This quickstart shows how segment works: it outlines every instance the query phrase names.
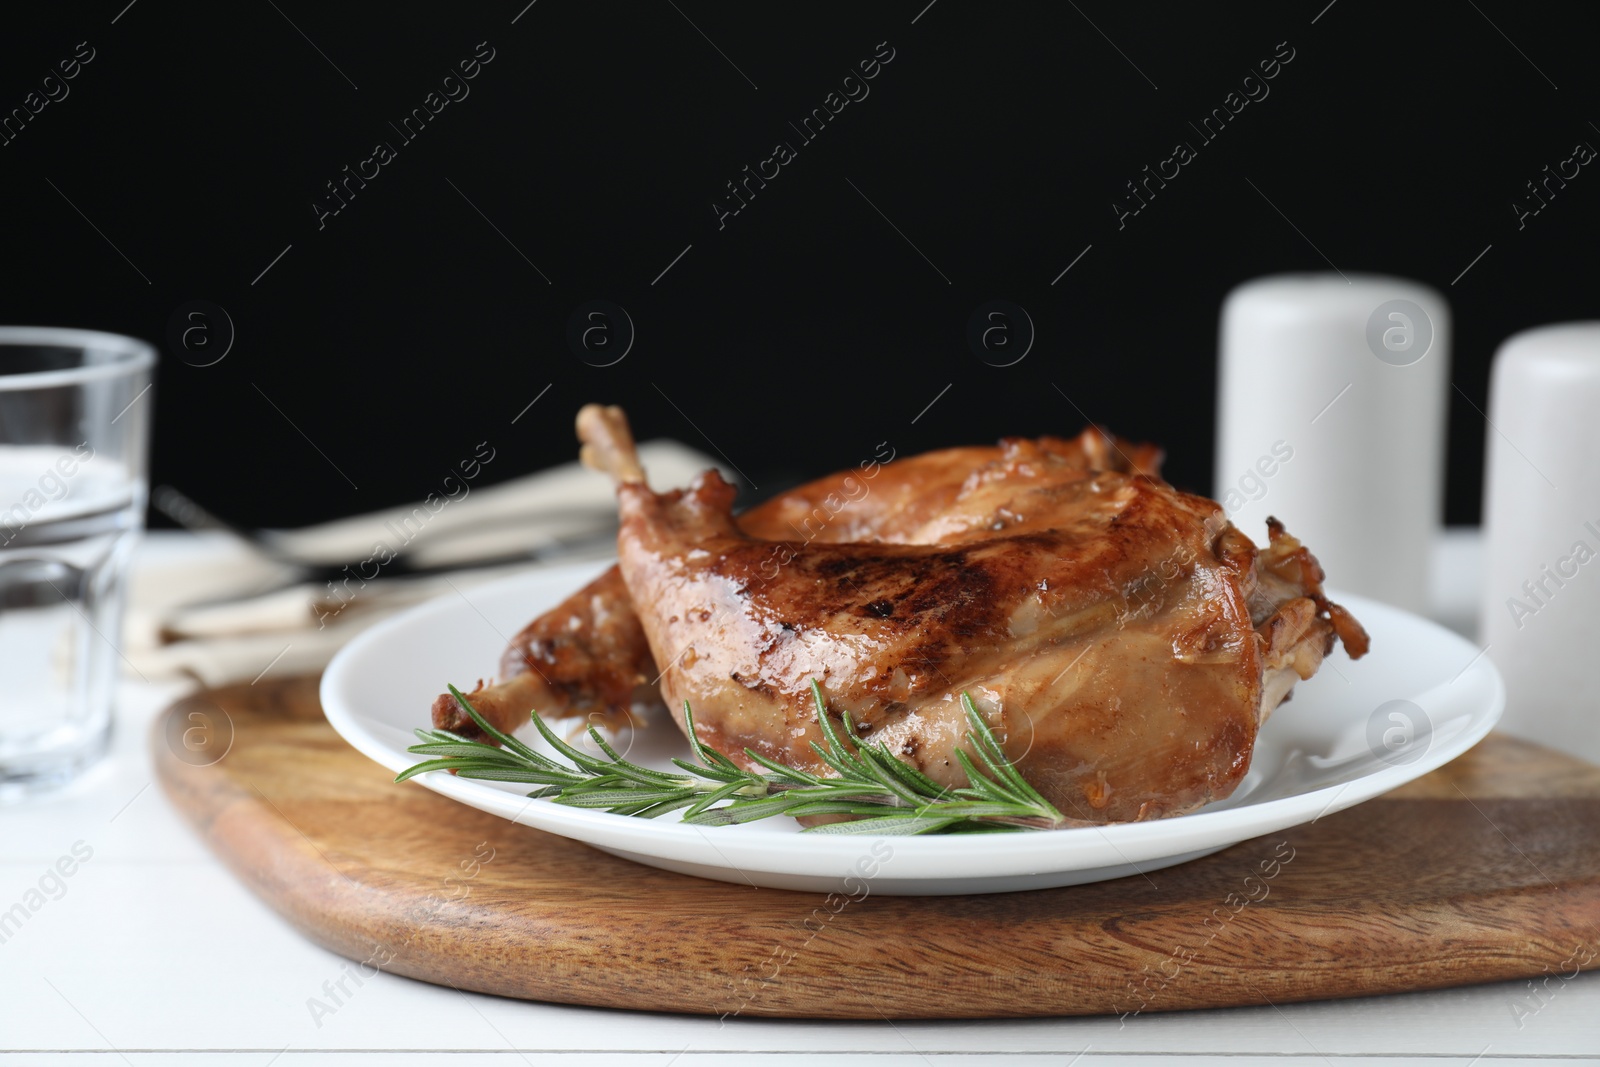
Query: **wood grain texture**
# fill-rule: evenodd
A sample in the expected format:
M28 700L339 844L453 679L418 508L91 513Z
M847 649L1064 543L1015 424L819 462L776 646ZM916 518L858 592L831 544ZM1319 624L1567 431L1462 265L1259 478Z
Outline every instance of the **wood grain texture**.
M844 1019L994 1017L1147 1012L1366 995L1544 975L1600 965L1600 768L1499 734L1447 767L1371 803L1168 870L1089 886L988 896L835 898L707 881L644 867L449 801L411 782L403 786L340 739L322 718L313 678L198 692L157 720L151 740L160 779L170 798L239 878L309 938L353 960L434 983L525 999L674 1012ZM198 753L183 746L183 731L206 727Z

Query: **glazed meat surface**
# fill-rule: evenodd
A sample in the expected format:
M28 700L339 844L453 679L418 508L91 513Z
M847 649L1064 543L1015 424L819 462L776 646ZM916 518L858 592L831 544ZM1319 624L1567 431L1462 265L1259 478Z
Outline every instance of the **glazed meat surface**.
M1113 470L1159 476L1161 450L1090 429L1071 439L1007 440L995 446L949 448L897 460L885 442L873 458L775 497L734 518L741 532L757 540L830 543L860 541L919 543L944 536L943 519L973 473L1003 462L1042 462L1060 470ZM655 699L659 670L620 569L614 566L557 606L534 619L511 640L500 661L501 684L481 686L470 695L476 709L498 727L510 731L525 722L535 707L548 719L579 717L609 726L626 723L633 703ZM483 736L450 696L441 694L433 705L434 726L474 737Z
M834 712L850 711L862 730L946 786L966 784L954 754L967 730L959 698L967 692L1028 780L1066 815L1097 823L1176 815L1230 794L1246 772L1260 724L1298 679L1310 678L1339 637L1353 657L1366 652L1366 636L1352 617L1323 598L1317 561L1275 521L1264 551L1229 524L1215 502L1175 490L1154 476L1153 450L1087 461L1085 447L1057 439L1011 440L945 464L935 452L894 466L925 464L834 527L835 537L784 535L809 497L785 497L738 520L730 513L734 490L713 470L688 489L656 494L645 484L622 412L590 405L578 417L585 459L618 481L620 570L664 698L682 727L682 703L692 704L701 741L746 764L745 749L819 773L828 773L808 745L821 738L808 687L817 678Z

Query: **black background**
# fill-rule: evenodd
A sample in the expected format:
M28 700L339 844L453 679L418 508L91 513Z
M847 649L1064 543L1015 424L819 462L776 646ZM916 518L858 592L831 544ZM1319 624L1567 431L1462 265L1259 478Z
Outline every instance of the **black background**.
M1419 279L1445 292L1456 314L1447 519L1477 519L1489 363L1495 345L1518 328L1595 315L1594 249L1600 179L1587 168L1520 232L1511 206L1526 182L1600 136L1592 30L1579 4L1308 2L1239 4L933 3L758 5L681 0L622 5L552 1L406 6L118 1L8 13L0 43L0 113L9 113L85 40L96 56L0 153L4 246L0 321L96 327L142 336L162 345L152 483L171 483L240 525L292 526L422 497L483 439L497 449L487 481L573 458L572 415L588 399L624 403L641 439L666 434L728 459L765 495L785 483L864 460L885 440L901 454L1011 434L1074 433L1088 417L1168 447L1171 480L1203 492L1211 482L1217 311L1228 288L1278 270L1382 271ZM1295 54L1269 88L1121 231L1110 205L1126 181L1159 160L1283 41ZM745 165L755 166L882 41L895 53L870 86L720 231L711 204ZM1026 307L1038 334L1029 357L1009 368L986 366L966 346L968 316L995 297ZM625 307L638 334L625 360L604 369L581 362L565 341L573 308L596 297ZM237 336L222 362L196 368L166 341L173 312L194 299L225 307ZM408 145L390 129L485 41L494 60ZM384 140L398 156L320 230L312 202Z

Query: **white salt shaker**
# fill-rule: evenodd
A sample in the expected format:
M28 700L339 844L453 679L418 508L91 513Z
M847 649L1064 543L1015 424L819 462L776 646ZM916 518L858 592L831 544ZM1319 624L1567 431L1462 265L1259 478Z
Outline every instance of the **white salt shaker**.
M1450 347L1450 309L1440 294L1418 283L1394 277L1314 273L1266 276L1237 287L1223 305L1220 340L1217 462L1213 494L1237 526L1261 545L1267 516L1277 516L1322 562L1331 585L1419 612L1427 609L1430 554L1441 523L1445 423Z
M1480 638L1508 685L1503 729L1600 762L1600 550L1600 321L1546 326L1515 335L1501 346L1493 367L1490 393L1485 498L1486 574Z

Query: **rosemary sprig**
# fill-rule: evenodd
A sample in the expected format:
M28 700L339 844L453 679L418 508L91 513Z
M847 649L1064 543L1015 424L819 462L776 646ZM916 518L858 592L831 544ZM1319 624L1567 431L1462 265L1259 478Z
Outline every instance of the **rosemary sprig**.
M683 808L683 822L711 826L745 823L781 814L793 816L846 815L852 819L807 827L810 833L901 836L934 833L986 832L1060 828L1070 822L1026 781L1007 757L967 693L961 696L969 727L967 738L978 760L959 748L956 754L968 779L967 788L947 789L891 753L884 744L861 739L847 711L836 730L818 684L812 681L812 692L826 744L811 743L812 750L835 775L825 777L779 763L747 748L745 754L768 773L749 772L697 740L691 707L685 702L686 732L698 764L674 757L678 772L653 770L625 760L592 725L587 731L601 755L587 753L568 744L534 712L531 720L545 740L568 764L551 759L490 725L453 685L449 692L483 732L498 742L501 748L442 730L416 729L420 742L407 751L429 757L396 776L397 783L431 770L453 770L462 777L535 784L529 795L573 806L650 819Z

